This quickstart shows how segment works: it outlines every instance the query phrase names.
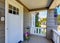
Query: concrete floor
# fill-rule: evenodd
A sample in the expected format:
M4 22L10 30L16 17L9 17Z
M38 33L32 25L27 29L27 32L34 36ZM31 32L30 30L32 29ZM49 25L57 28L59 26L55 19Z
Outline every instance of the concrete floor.
M33 36L31 36L29 41L25 41L21 43L53 43L49 40L48 40L44 37L32 35Z

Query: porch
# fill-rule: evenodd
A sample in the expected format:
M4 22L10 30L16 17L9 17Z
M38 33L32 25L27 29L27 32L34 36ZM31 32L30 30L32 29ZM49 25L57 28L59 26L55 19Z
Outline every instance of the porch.
M54 17L57 15L55 15L57 11L55 11L57 5L58 6L60 3L60 1L56 0L0 0L0 6L1 4L0 9L0 14L1 12L0 17L1 21L0 22L0 43L19 43L17 42L22 41L22 43L54 43L52 42L56 43L60 43L60 31L59 33L60 29L60 26L57 25L57 17ZM42 28L40 28L44 26L45 27L45 22L40 24L43 24L39 26L42 26L40 27L35 27L35 15L41 11L43 12L44 11L46 10L47 11L46 15L47 13L47 19L46 17L47 21L46 28ZM30 39L28 40L24 40L24 36L25 32L27 32L28 31L30 34ZM45 14L46 13L42 13L43 17ZM31 28L27 30L26 30L27 28ZM59 25L60 23L60 22L58 23ZM54 42L51 41L52 39L53 41Z

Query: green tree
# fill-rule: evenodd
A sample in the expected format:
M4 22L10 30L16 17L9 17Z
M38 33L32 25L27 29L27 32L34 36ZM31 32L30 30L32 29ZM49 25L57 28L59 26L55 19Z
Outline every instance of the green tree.
M40 27L39 20L38 22L39 16L38 18L39 13L37 13L35 17L35 25L36 27Z
M60 15L58 15L57 20L59 26L60 24Z

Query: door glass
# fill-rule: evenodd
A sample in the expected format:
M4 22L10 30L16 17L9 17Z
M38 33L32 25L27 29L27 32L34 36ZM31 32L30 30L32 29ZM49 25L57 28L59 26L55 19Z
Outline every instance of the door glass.
M13 14L12 13L12 10L9 9L9 13Z
M19 15L19 9L11 5L9 5L9 11L8 9L9 13L16 15Z

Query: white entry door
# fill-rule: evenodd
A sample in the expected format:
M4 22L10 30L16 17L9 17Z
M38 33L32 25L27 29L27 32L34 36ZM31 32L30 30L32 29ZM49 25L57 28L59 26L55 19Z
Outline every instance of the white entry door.
M19 22L19 16L18 15L8 14L8 43L17 43L20 39L20 22L19 24L20 20Z
M5 0L5 43L18 43L18 41L21 41L19 40L23 41L23 6L19 4L19 3L14 0Z
M23 37L23 28L20 27L23 27L23 25L22 25L23 23L21 22L22 20L21 20L23 17L20 16L20 14L19 14L19 8L17 8L11 5L9 5L8 14L7 14L7 43L18 43L18 41L22 40ZM22 23L22 24L21 23Z

